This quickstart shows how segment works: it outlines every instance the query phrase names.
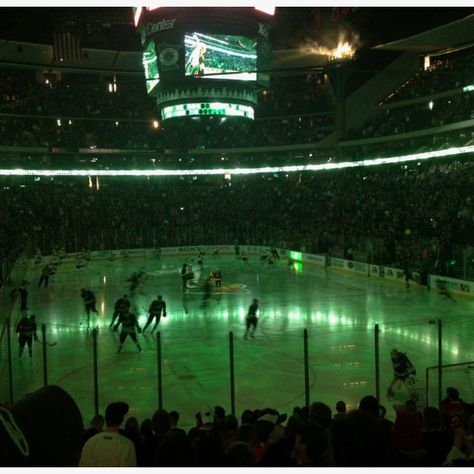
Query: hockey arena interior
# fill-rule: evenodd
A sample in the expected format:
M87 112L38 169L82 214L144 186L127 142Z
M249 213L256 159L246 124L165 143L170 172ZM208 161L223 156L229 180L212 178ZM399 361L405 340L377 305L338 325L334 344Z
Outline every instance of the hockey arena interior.
M469 467L474 458L474 8L385 7L154 7L0 8L0 250L0 465L6 467L321 467Z

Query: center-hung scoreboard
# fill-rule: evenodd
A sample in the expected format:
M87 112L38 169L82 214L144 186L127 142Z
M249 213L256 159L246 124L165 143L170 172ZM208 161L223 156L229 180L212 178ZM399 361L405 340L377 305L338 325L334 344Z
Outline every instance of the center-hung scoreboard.
M140 34L143 50L143 65L148 93L155 98L163 119L216 115L231 116L253 119L259 88L268 86L272 55L269 34L274 15L252 7L212 7L190 8L163 7L157 8L141 7L134 9L135 23Z

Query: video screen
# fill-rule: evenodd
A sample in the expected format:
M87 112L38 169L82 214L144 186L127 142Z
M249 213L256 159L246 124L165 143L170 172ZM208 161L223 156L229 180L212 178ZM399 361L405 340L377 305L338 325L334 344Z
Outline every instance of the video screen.
M142 60L144 68L146 81L146 85L147 93L150 94L154 88L158 85L159 81L159 74L156 51L154 41L150 40L146 45L143 53Z
M223 35L207 34L194 32L185 34L185 76L205 77L211 79L220 79L254 81L256 80L257 59L257 45L256 40L245 36Z

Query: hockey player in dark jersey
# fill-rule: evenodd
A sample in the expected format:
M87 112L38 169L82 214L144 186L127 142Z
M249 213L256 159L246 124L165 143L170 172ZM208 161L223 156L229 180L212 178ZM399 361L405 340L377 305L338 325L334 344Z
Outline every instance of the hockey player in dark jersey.
M120 315L120 314L124 313L130 309L130 302L128 298L128 295L124 294L121 298L117 299L114 305L114 311L110 325L111 328L114 325L115 321Z
M258 322L257 314L259 306L258 305L258 300L254 298L252 303L249 307L248 312L246 319L246 329L244 337L244 339L247 339L249 334L250 328L253 328L250 334L250 335L253 339Z
M43 267L40 277L38 285L38 288L42 286L43 282L46 288L48 287L49 279L49 278L53 273L53 272L52 268L48 265L47 265Z
M410 280L413 281L413 275L411 271L408 267L409 266L405 266L405 267L402 274L404 277L406 289L409 289L410 287Z
M212 282L212 276L210 276L205 279L203 286L204 293L203 298L202 305L201 303L201 308L205 309L208 306L210 297L212 293L212 285L211 280Z
M151 333L153 333L157 327L160 321L161 316L165 317L167 316L166 307L166 302L163 300L161 295L158 295L157 299L152 301L149 307L149 316L147 321L143 329L143 335L146 330L151 323L156 317L156 321Z
M37 328L35 319L35 315L31 315L30 318L24 317L20 320L16 327L16 331L19 335L19 357L21 357L24 349L25 345L28 345L29 356L32 357L32 343L33 337L36 342L38 340L36 332Z
M137 347L139 352L142 352L141 346L138 342L137 337L137 330L140 334L141 331L135 314L128 311L120 315L118 323L114 326L113 330L117 331L119 326L122 325L122 329L120 335L119 343L119 347L117 353L121 352L125 340L129 335L135 343Z
M187 291L189 288L188 282L189 282L195 278L195 277L194 273L190 264L184 263L181 269L181 271L182 287L183 291Z
M396 349L393 349L390 354L394 373L393 378L387 390L387 398L390 399L394 397L395 391L400 390L404 385L412 399L418 398L413 389L413 386L416 381L416 370L406 354L401 352Z
M445 280L440 279L436 280L436 285L438 289L440 294L450 300L455 302L456 301L452 295L448 287L448 282Z
M27 310L27 301L28 293L27 289L28 283L26 280L22 280L22 281L18 288L20 296L20 310L23 311Z
M146 279L146 276L145 271L142 267L138 272L134 272L131 276L127 281L130 282L129 293L133 296L135 292L139 287L139 286L143 284Z
M83 299L84 305L84 311L87 317L87 327L90 327L90 313L91 311L97 314L98 314L98 312L96 308L96 298L94 294L91 290L85 289L81 289L81 298ZM82 322L81 320L81 324L82 326Z
M187 264L185 263L184 262L180 272L182 281L182 287L183 291L186 291L187 289Z

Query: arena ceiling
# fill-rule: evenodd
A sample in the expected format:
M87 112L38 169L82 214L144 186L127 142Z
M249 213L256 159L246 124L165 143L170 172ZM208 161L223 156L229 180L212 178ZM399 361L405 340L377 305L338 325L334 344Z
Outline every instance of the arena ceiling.
M413 8L371 7L355 8L336 19L332 8L300 7L278 7L275 16L275 25L272 31L273 53L273 70L317 70L326 64L327 57L309 51L308 45L336 43L338 38L345 35L346 39L357 38L359 63L353 67L368 70L375 70L383 67L381 53L385 56L401 51L433 52L457 44L466 44L472 39L474 8ZM140 39L133 26L131 7L103 7L93 8L71 7L67 8L35 7L14 8L1 5L0 11L0 61L4 67L9 65L27 67L72 68L84 71L110 71L135 74L142 72ZM68 27L75 29L82 34L82 46L88 57L80 64L57 64L53 62L52 45L53 32ZM321 23L316 28L315 21L318 14Z
M474 13L466 17L412 36L373 47L375 49L385 51L404 51L417 52L421 54L443 54L474 45Z

